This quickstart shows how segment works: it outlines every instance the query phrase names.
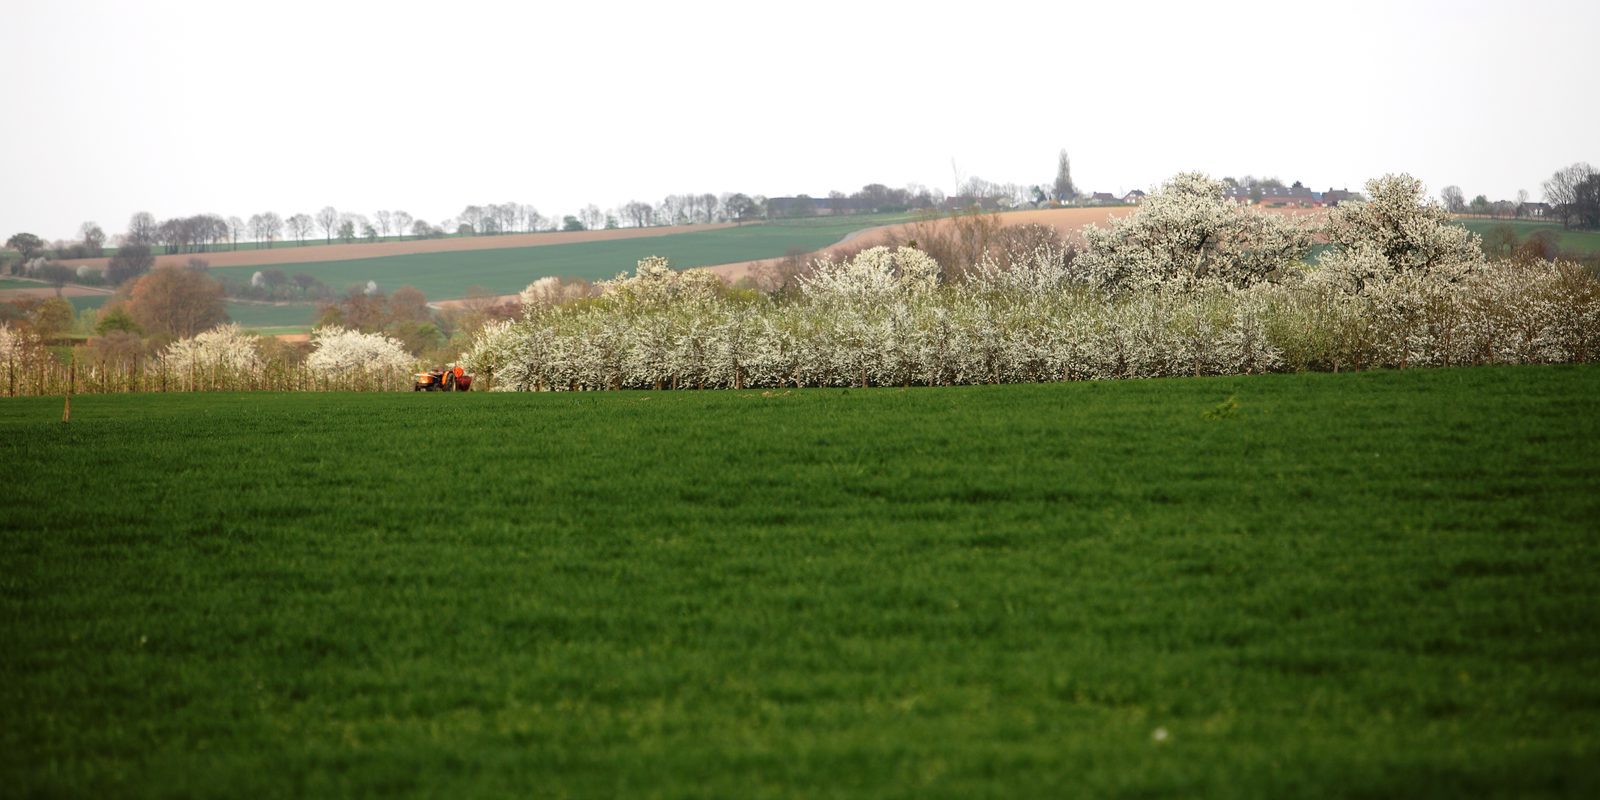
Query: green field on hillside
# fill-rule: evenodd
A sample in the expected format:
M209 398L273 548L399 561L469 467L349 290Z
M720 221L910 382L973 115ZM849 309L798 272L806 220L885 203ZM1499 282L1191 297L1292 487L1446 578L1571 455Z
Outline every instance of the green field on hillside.
M1559 223L1512 220L1467 219L1458 221L1461 225L1481 236L1486 235L1497 226L1508 225L1515 231L1519 240L1526 240L1529 235L1536 231L1549 231L1557 236L1558 247L1564 252L1571 252L1578 255L1600 255L1600 231L1564 229Z
M246 241L241 241L236 244L223 243L216 245L208 245L206 250L191 255L203 259L209 254L235 251L272 250L292 250L301 247L336 245L347 244L338 238L328 240L319 234L301 241L279 239L271 244ZM403 241L413 241L417 238L409 235L403 238L390 235L373 239L359 238L349 244L357 245ZM159 258L173 255L160 245L154 248L154 255ZM117 247L105 247L103 256L110 257L117 253ZM440 238L458 238L455 233Z
M318 306L314 304L292 304L276 305L230 301L225 305L229 320L247 329L285 329L289 328L309 330L317 315Z
M1600 369L1589 366L1291 375L941 389L413 395L225 394L78 396L65 426L59 398L0 400L0 461L8 469L0 535L0 782L14 796L1166 797L1594 797L1600 782Z
M385 292L411 284L432 300L465 297L468 287L481 286L494 294L515 294L537 278L552 275L596 280L613 278L620 272L632 273L639 259L652 255L667 256L675 267L684 268L784 256L791 248L809 251L823 248L862 228L908 220L909 216L874 216L823 218L611 241L488 250L475 250L282 265L284 272L312 274L337 291L372 280ZM271 266L215 267L213 273L247 281L253 273Z
M276 305L227 301L224 305L230 321L235 322L246 328L259 329L309 329L317 314L317 304L292 304ZM88 309L99 309L111 299L112 295L93 295L66 298L78 312Z
M84 296L75 296L66 298L73 307L76 312L81 312L86 309L97 309L106 304L112 297L112 295L86 295Z

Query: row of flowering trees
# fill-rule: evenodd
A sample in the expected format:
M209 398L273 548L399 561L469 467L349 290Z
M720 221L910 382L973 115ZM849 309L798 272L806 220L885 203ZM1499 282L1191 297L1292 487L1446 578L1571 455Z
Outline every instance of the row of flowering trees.
M1004 268L984 261L958 281L942 280L940 264L916 248L874 248L844 261L821 261L793 295L777 297L730 289L708 273L674 271L660 258L642 260L636 274L602 284L600 297L570 297L557 281L543 280L524 293L525 317L485 328L465 360L472 369L494 371L496 388L509 390L793 386L933 385L1499 363L1588 362L1600 357L1600 281L1580 266L1565 263L1486 261L1473 234L1451 223L1442 209L1424 200L1420 183L1404 175L1370 181L1369 202L1339 206L1322 221L1268 214L1223 202L1219 182L1184 173L1153 194L1136 214L1087 231L1085 249L1073 259L1046 246ZM1311 268L1303 260L1319 237L1329 246Z
M271 356L261 347L261 339L229 323L172 343L155 358L65 361L35 339L0 324L0 391L11 396L96 392L243 390L325 391L330 390L383 391L408 388L415 361L400 342L386 336L333 327L321 328L312 334L312 351L302 364Z

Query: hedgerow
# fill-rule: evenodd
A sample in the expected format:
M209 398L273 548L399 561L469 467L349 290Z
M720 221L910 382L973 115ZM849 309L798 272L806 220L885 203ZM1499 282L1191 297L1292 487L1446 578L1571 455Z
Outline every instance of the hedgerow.
M600 296L555 303L559 286L531 287L524 319L485 328L464 360L473 369L492 372L501 390L936 385L1454 365L1593 361L1600 350L1600 281L1574 263L1485 261L1475 235L1451 224L1442 209L1422 199L1421 184L1405 175L1368 182L1369 201L1335 208L1321 227L1228 204L1214 181L1186 173L1153 194L1139 213L1088 231L1084 253L1072 259L1047 246L1003 268L987 259L961 281L942 282L940 264L914 247L872 248L844 261L820 260L791 296L732 291L707 272L671 270L662 258L641 260L637 273L600 284ZM1331 245L1313 268L1302 261L1317 234Z

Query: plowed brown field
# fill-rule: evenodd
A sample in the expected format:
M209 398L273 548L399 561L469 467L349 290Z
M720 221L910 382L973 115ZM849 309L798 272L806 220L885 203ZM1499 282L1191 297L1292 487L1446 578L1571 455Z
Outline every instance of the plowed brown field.
M27 298L69 297L90 296L111 294L111 290L72 285L65 286L59 291L48 285L42 284L36 288L22 288L0 289L0 302L5 302Z
M413 254L530 247L650 237L714 230L733 226L732 222L717 224L569 232L555 232L397 241L393 242L296 246L288 244L268 249L210 252L195 254L159 255L156 260L157 266L167 264L181 266L191 258L204 259L211 267L256 266L351 260ZM75 267L83 264L102 270L109 263L109 258L66 260L59 263Z

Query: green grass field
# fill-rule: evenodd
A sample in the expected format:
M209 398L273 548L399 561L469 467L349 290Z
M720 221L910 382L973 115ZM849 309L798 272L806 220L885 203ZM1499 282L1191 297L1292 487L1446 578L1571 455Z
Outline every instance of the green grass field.
M319 235L300 241L280 239L270 244L244 241L233 244L224 243L216 246L209 246L207 251L193 254L202 259L209 253L215 253L237 251L249 251L265 249L280 250L290 250L299 247L345 244L342 240L335 238L330 241ZM363 238L356 239L353 244L385 243L399 241L413 241L415 237L407 235L404 239L390 235L370 240ZM110 257L117 253L117 247L105 247L103 256ZM157 246L154 251L157 257L169 255L163 247ZM458 238L454 233L440 238Z
M515 294L537 278L552 275L596 280L613 278L620 272L632 273L639 259L653 255L667 256L678 269L783 256L789 249L817 250L863 228L909 220L907 215L825 218L602 242L423 254L285 265L281 270L310 273L338 291L373 280L386 292L407 284L422 290L429 299L463 298L470 286L481 286L496 294ZM248 280L255 271L272 267L215 267L213 273Z
M230 320L247 329L272 330L283 332L287 329L308 329L315 319L318 306L313 304L296 304L274 305L228 301L225 307Z
M1558 245L1561 251L1574 253L1580 255L1600 255L1600 231L1586 230L1566 230L1558 223L1511 220L1468 219L1460 220L1460 224L1481 236L1487 235L1490 230L1501 225L1510 225L1515 231L1519 240L1525 240L1534 231L1545 230L1556 234Z
M113 297L110 295L85 295L65 298L73 307L76 312L81 312L87 309L98 309L107 303Z
M59 399L0 400L0 463L7 464L6 501L0 508L0 780L10 796L1091 797L1595 797L1600 780L1600 372L1590 365L935 389L698 393L78 396L65 426Z

